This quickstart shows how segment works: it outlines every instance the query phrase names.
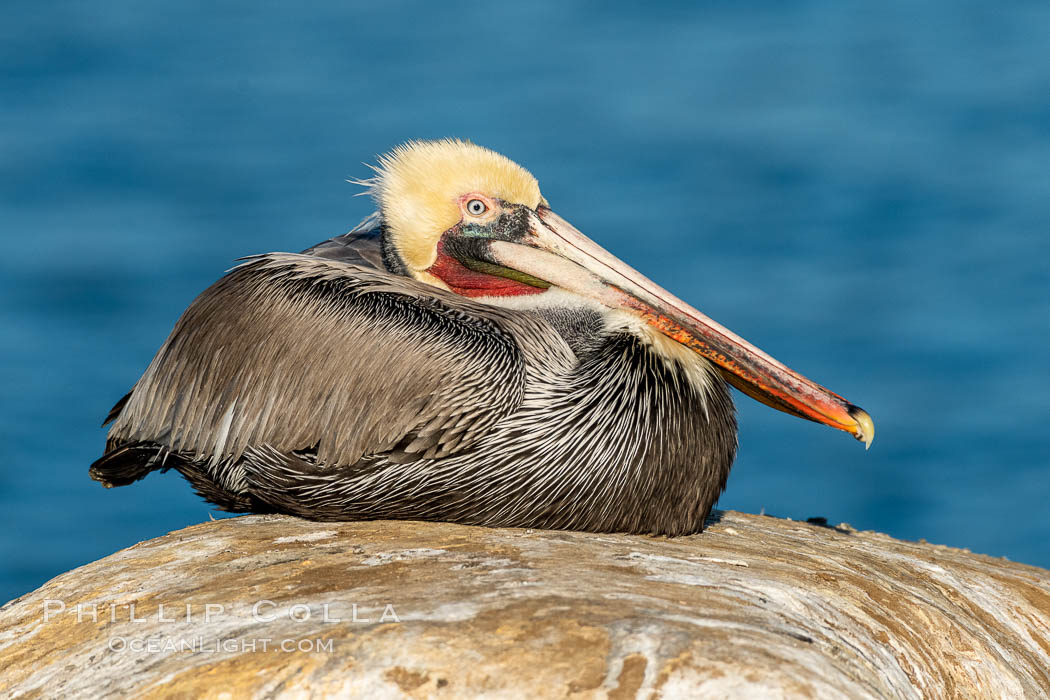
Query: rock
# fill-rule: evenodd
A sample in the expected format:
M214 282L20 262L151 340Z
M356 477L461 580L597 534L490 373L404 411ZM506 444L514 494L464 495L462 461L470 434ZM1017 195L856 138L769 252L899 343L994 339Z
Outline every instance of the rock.
M678 538L480 528L421 522L316 523L281 516L249 516L204 523L143 543L62 575L0 609L0 696L65 696L305 697L326 695L394 697L779 697L1037 697L1050 692L1050 571L943 547L899 541L884 535L736 513L719 513L705 534Z

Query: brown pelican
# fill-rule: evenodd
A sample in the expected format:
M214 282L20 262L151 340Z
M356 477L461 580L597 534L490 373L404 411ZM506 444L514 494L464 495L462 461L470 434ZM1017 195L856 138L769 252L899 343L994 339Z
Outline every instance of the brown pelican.
M271 253L246 259L192 302L133 389L110 411L106 453L89 470L106 487L126 485L157 469L176 468L205 499L228 511L282 512L322 520L400 518L505 526L678 534L698 532L725 485L736 450L736 421L727 383L776 409L843 430L869 445L875 432L869 414L775 360L615 258L553 212L531 173L503 156L467 141L411 142L382 157L368 185L379 210L351 232L297 254Z

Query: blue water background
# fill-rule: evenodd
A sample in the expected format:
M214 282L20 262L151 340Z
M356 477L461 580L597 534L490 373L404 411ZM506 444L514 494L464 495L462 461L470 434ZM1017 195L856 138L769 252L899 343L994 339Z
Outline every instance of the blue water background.
M812 516L1050 567L1050 2L912 0L649 4L567 3L385 3L8 2L0 32L0 602L33 589L52 576L141 540L208 519L210 510L177 475L154 475L133 487L106 491L88 478L87 467L102 451L101 418L140 374L184 307L240 255L299 249L346 230L372 209L344 179L370 175L364 164L404 139L458 136L495 148L531 168L556 210L620 257L781 360L866 408L875 417L877 437L870 453L844 434L776 412L738 395L741 451L720 507L798 518Z

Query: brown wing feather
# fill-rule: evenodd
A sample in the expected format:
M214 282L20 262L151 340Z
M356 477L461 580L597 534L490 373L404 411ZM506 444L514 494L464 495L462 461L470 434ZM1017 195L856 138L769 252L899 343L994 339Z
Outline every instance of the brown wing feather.
M148 441L197 459L236 460L250 447L268 446L280 451L315 450L319 464L351 466L367 454L391 453L402 460L442 456L464 449L521 402L526 373L520 350L505 326L507 312L478 304L410 279L318 257L290 254L272 254L250 259L203 292L185 312L120 411L108 437L111 446Z
M349 232L343 235L329 239L303 251L303 254L335 260L345 263L382 270L386 270L383 259L381 231L382 223L378 213L373 213Z

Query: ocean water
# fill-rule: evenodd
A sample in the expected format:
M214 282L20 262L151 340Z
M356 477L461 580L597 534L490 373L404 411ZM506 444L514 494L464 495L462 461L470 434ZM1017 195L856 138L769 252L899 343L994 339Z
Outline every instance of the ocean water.
M104 491L86 472L103 447L102 417L136 380L184 307L240 255L302 248L349 229L372 208L345 179L367 176L375 155L409 138L464 137L503 152L533 170L556 211L621 258L786 363L870 411L878 434L869 452L845 435L771 410L738 394L741 451L720 507L797 518L812 516L1050 567L1050 5L1043 1L912 0L641 4L581 3L157 3L126 0L38 3L8 0L0 31L0 601L15 597L68 569L150 537L210 518L211 511L176 474L155 475L129 488Z

